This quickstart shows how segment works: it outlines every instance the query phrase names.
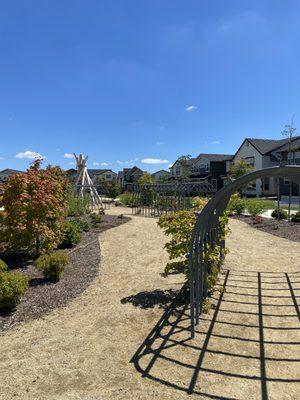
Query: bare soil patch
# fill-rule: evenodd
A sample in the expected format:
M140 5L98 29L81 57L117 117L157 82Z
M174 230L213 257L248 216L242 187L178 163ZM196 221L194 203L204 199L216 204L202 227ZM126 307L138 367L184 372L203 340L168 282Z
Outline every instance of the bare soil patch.
M4 312L0 313L0 332L11 328L19 324L24 321L39 318L57 308L66 306L70 300L74 298L84 291L97 274L99 269L100 259L100 250L98 237L100 233L124 223L128 221L129 217L118 218L118 216L104 215L100 224L88 232L83 233L82 241L76 246L70 249L64 250L69 254L70 262L66 268L59 282L55 283L51 283L43 277L42 273L33 266L34 260L21 258L17 259L6 259L10 270L18 271L27 276L29 280L29 287L21 301L13 312Z
M245 222L252 227L271 234L286 239L297 242L300 242L300 223L293 223L283 220L278 221L274 219L268 218L262 218L262 222L258 223L254 223L252 218L250 216L246 216L240 215L242 216L236 216L230 217Z

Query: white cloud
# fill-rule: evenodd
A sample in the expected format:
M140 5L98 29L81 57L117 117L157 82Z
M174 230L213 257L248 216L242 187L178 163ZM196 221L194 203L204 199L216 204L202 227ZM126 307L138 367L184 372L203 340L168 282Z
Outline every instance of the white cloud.
M70 159L74 158L74 155L71 153L65 153L64 156L64 158Z
M194 111L198 109L198 107L193 105L190 105L186 107L185 110L187 112L189 112Z
M169 163L169 161L165 159L161 159L149 158L144 158L146 159L142 159L141 162L145 164L162 164Z
M19 159L31 159L42 158L46 158L39 153L34 151L29 150L25 150L27 151L17 153L15 157Z
M111 164L112 163L104 162L100 162L102 163L97 162L93 162L93 165L96 166L110 166Z
M0 156L0 161L5 159L5 158Z
M69 162L68 161L68 165L73 165L71 166L75 165L75 162L71 162L73 161Z
M171 168L173 164L171 162L168 166L168 168Z
M117 159L116 163L121 165L125 164L128 165L133 164L133 163L138 161L138 158L134 158L134 159L124 161L118 160Z
M159 146L163 145L166 143L164 142L156 142L156 145Z
M218 144L222 143L218 140L214 140L213 142L212 140L212 144Z

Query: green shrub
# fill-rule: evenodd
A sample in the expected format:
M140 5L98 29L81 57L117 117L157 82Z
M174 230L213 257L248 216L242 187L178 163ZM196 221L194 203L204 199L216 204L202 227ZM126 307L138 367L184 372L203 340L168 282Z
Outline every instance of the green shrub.
M0 259L0 273L2 272L6 272L8 270L8 266L7 265L4 261Z
M88 221L78 218L73 219L75 220L71 220L72 224L75 224L78 228L78 229L82 234L82 232L86 232L90 231L91 227L91 225Z
M298 223L300 223L300 211L299 211L294 214L292 214L291 218L291 222Z
M246 207L249 214L253 217L255 217L259 215L265 211L266 210L266 206L264 202L260 200L256 199L251 199L246 202Z
M118 196L117 201L118 203L125 206L129 206L133 205L134 199L135 201L135 197L134 193L126 192L124 192Z
M287 217L287 212L281 208L274 209L272 213L271 214L272 217L276 219L281 219L279 220L285 219L286 221Z
M67 216L72 216L76 217L88 214L89 212L89 201L87 197L81 197L71 192L71 193L68 194L67 201Z
M40 256L35 262L35 267L42 272L44 277L48 279L52 282L57 282L60 278L65 266L69 263L69 258L67 254L61 251L57 251L57 252Z
M18 303L28 287L28 278L22 274L18 272L2 272L0 275L0 309L5 310L9 310L15 307Z
M71 247L77 244L81 241L82 235L82 233L78 227L78 225L73 221L65 221L63 225L63 235L64 233L63 239L60 246L63 247Z
M231 196L227 209L229 214L235 214L240 215L244 213L245 213L246 207L246 200L240 197L240 196L236 194L232 196Z
M93 212L90 216L91 224L94 228L95 227L100 223L101 223L102 217L101 215L94 213Z
M192 208L197 210L201 210L205 207L209 200L207 197L203 197L197 196L192 199L192 203L191 204Z

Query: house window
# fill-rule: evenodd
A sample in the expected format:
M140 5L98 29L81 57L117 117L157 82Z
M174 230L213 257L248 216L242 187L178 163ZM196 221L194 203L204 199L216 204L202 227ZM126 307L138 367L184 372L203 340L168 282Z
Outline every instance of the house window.
M177 166L175 172L175 173L178 177L180 174L181 169L180 166Z
M206 172L210 172L210 165L208 162L205 166L205 170Z
M250 165L253 167L254 167L255 163L255 158L253 157L245 157L244 160L245 161Z
M284 178L284 185L289 185L290 183L290 181L288 179Z
M111 174L106 174L106 179L111 179Z
M217 179L212 179L211 181L212 187L214 190L217 190Z

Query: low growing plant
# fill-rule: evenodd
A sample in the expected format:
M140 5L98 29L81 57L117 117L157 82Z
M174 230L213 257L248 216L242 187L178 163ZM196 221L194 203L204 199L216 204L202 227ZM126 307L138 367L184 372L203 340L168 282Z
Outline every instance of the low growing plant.
M69 258L67 254L61 251L58 251L53 253L40 256L35 263L35 267L42 272L45 278L52 282L57 282L60 278L61 275L64 270L65 266L69 263Z
M76 219L71 220L72 224L75 224L78 228L78 229L82 234L82 232L86 232L90 231L91 227L91 225L88 221L78 218L74 218Z
M102 219L102 216L98 214L94 213L93 212L90 216L91 224L94 228L95 227L100 223L101 223Z
M292 214L291 218L291 222L298 223L300 223L300 211L299 211L294 214Z
M28 278L22 274L18 272L9 272L5 271L0 273L0 310L10 310L14 308L18 303L28 287Z
M229 214L230 215L234 214L239 215L244 214L246 209L246 201L245 199L240 197L238 194L235 194L231 196L231 197L228 204L227 210Z
M283 219L286 220L288 215L287 216L287 212L281 208L274 209L272 213L271 214L271 215L273 218L283 220Z
M249 199L246 203L246 207L248 212L253 218L263 213L266 209L265 203L263 201L256 199Z
M88 214L89 212L89 201L87 197L81 197L77 195L70 191L68 194L67 199L67 216L72 216L77 217Z
M201 210L205 207L209 200L208 198L204 197L197 196L197 197L192 198L192 200L191 204L192 208L197 210Z
M7 265L4 261L0 259L0 273L2 272L6 272L8 270L8 266Z
M77 244L81 241L82 235L82 233L79 228L75 221L65 221L63 225L63 239L60 245L60 247L66 248L71 247Z
M126 192L124 192L118 196L117 201L118 203L124 206L129 206L133 205L133 204L135 198L134 193Z

